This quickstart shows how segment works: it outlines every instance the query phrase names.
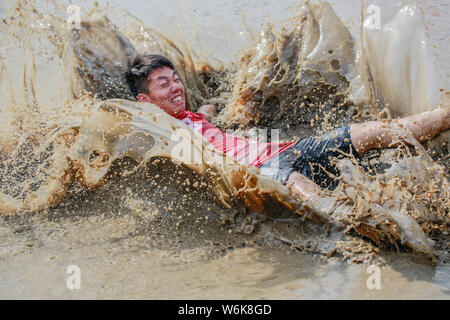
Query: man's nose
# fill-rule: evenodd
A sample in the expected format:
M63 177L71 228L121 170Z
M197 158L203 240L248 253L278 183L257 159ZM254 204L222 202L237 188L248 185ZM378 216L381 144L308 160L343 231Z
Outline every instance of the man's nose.
M172 83L170 89L171 92L174 93L180 90L181 90L182 86L182 84L181 83L173 82Z

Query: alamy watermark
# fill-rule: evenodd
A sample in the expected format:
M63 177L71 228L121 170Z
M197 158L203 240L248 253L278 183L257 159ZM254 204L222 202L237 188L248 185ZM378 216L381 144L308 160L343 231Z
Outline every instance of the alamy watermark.
M372 4L371 4L366 8L365 12L367 15L364 20L363 24L367 29L372 30L379 30L381 27L381 11L379 6Z
M180 160L185 164L199 165L203 163L221 165L238 163L249 164L255 164L255 161L270 159L270 166L264 167L265 174L270 174L271 171L279 169L279 165L278 157L284 145L279 143L280 129L253 129L245 133L245 137L239 137L236 133L229 129L225 133L214 127L203 130L201 124L193 130L180 128L172 132L170 141L175 143L171 151L171 158ZM207 140L213 145L209 148L205 144ZM206 148L210 151L205 153Z
M71 275L66 279L66 287L70 290L80 290L81 288L81 270L79 266L75 265L69 265L67 268L66 273Z
M380 266L372 265L367 268L367 274L371 274L368 278L366 282L367 287L369 290L378 289L376 290L381 290L382 286L381 285L381 270Z
M66 12L71 15L67 18L66 23L67 21L67 27L72 30L76 29L77 30L81 29L81 13L80 15L81 10L79 6L74 5L70 5L69 7L68 5Z

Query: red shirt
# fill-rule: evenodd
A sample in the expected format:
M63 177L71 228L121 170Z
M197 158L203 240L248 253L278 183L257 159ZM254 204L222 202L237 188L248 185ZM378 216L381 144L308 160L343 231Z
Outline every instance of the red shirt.
M189 111L185 111L178 119L196 131L200 132L215 148L223 152L229 157L241 164L256 166L259 166L273 157L288 149L294 145L297 141L286 143L274 143L260 142L241 138L237 138L223 132L206 120L205 116L200 113L196 114Z

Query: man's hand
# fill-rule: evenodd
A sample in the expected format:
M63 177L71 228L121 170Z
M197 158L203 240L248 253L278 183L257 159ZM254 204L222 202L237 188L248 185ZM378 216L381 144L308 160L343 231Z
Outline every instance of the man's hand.
M215 118L217 111L217 106L213 104L207 104L209 105L204 105L200 107L197 111L197 113L199 113L203 114L206 118L207 121L211 121L214 116Z

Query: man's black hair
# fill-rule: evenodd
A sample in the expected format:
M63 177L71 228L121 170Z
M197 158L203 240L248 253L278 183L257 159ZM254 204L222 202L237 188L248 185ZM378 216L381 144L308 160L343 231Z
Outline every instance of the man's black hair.
M126 79L132 94L136 99L139 93L144 93L149 94L148 89L149 81L148 76L151 71L159 68L168 67L175 71L174 65L167 59L163 56L155 54L147 54L143 55L137 55L133 61L130 65L126 73Z

